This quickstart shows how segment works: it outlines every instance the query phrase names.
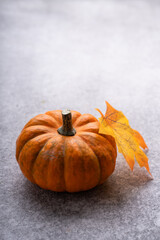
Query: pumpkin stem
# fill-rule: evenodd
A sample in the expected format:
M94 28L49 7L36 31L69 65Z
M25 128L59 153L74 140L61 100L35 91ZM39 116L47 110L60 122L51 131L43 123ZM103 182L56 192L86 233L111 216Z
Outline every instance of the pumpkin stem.
M59 134L66 136L72 136L76 134L76 130L72 127L72 118L71 111L67 109L62 111L62 115L63 125L57 130Z

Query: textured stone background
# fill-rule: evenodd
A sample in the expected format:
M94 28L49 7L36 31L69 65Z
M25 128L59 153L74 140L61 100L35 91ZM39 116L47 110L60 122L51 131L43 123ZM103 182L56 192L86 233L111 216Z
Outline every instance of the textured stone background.
M158 145L160 141L160 37L160 1L139 0L135 1L118 0L102 1L72 1L34 0L27 1L21 0L0 0L0 82L1 136L0 141L1 181L1 240L45 240L50 239L91 240L98 239L102 240L121 239L126 240L135 239L156 240L160 239L160 149ZM132 127L140 131L144 137L150 149L148 153L150 168L155 180L151 180L145 169L136 165L132 174L122 155L118 156L115 172L103 185L87 192L73 194L52 192L43 190L27 181L21 173L15 158L15 141L24 125L31 117L49 110L70 108L84 113L88 112L98 117L95 107L105 110L105 100L109 101L116 108L122 110L129 119Z

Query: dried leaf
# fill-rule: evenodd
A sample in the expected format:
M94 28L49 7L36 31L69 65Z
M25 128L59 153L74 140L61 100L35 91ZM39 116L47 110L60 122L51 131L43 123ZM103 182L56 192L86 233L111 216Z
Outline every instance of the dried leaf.
M148 148L143 138L140 133L136 130L132 130L134 131L134 135L136 139L140 146L144 149L148 149Z
M151 176L152 176L150 172L148 162L148 158L140 147L144 148L142 149L148 148L143 138L139 132L135 130L130 127L128 119L126 118L122 112L115 109L106 101L107 109L105 115L103 115L101 111L99 109L95 109L102 115L99 119L100 124L99 133L113 136L115 139L119 152L122 153L132 171L135 163L135 158L140 166L141 167L145 167Z

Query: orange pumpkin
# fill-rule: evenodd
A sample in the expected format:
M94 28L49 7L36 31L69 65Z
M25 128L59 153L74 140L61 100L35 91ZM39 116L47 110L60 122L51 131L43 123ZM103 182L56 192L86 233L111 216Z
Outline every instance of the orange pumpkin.
M31 182L37 184L42 188L60 192L66 191L69 192L77 192L90 189L104 182L112 173L114 171L117 153L115 141L113 137L104 135L98 133L99 129L99 122L95 117L90 114L80 114L79 112L66 110L65 111L55 110L56 111L51 111L38 115L30 120L23 129L16 142L16 157L22 172Z

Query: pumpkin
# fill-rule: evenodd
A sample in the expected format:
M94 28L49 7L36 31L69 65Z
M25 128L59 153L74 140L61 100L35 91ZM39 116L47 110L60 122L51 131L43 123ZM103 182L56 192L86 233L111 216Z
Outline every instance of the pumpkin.
M104 182L112 173L114 171L117 153L115 139L111 136L103 135L98 133L99 129L99 122L95 117L90 114L81 114L77 111L61 110L48 111L44 114L40 114L30 120L23 128L16 142L16 158L21 170L26 178L35 184L36 184L42 188L59 192L76 192L88 190Z

